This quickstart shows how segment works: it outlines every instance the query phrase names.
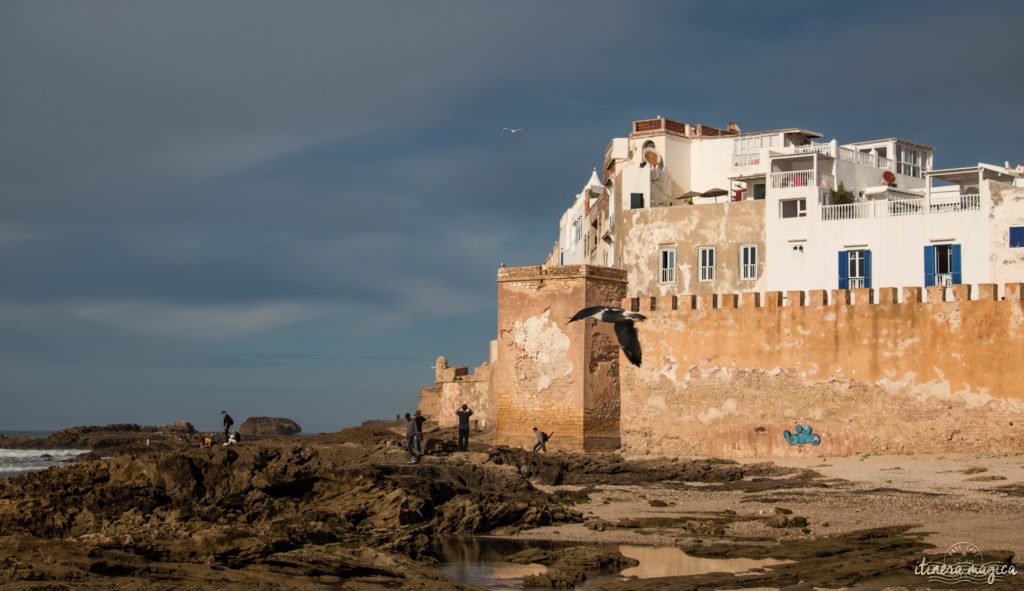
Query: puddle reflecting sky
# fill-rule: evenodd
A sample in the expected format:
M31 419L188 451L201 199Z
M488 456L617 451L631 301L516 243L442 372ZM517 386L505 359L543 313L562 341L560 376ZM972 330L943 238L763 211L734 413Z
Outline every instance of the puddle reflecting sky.
M556 544L482 538L448 538L438 542L435 547L442 560L439 570L456 581L474 584L492 590L521 590L523 576L544 572L546 567L537 564L523 565L504 562L503 557L530 547L552 548L580 544ZM640 564L622 571L621 575L590 575L587 581L577 587L578 591L598 590L602 584L630 576L645 578L692 575L714 572L742 572L757 568L787 562L774 559L712 559L689 556L677 547L666 546L617 545L618 550L624 555L638 560Z
M619 550L623 555L641 561L638 566L626 569L620 573L624 576L635 576L639 578L648 578L691 575L715 572L740 572L760 567L783 563L787 561L772 559L753 559L747 558L725 559L713 559L690 556L678 548L671 546L648 546L620 545Z

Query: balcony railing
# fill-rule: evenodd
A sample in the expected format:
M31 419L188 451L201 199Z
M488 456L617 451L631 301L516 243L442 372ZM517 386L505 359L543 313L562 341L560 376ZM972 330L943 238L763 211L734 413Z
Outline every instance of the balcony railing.
M771 173L771 187L779 189L798 187L807 187L816 185L828 188L834 188L835 180L833 176L828 174L822 173L818 174L818 183L814 182L814 170L804 170L802 171L778 172Z
M818 153L829 156L833 156L831 143L813 143L794 147L793 154L803 154Z
M933 200L926 206L924 197L915 197L837 205L827 205L821 206L821 220L826 221L835 221L913 215L920 215L926 213L938 213L980 210L980 195L974 194L968 194L952 197L943 197L941 201Z
M931 199L929 210L932 213L980 210L980 194L965 194L957 196L936 198Z
M891 170L893 169L893 160L871 153L867 153L840 147L838 150L838 158L843 161L851 162L876 168Z
M736 167L758 165L760 162L760 152L753 152L755 153L739 154L734 154L733 159L733 166Z

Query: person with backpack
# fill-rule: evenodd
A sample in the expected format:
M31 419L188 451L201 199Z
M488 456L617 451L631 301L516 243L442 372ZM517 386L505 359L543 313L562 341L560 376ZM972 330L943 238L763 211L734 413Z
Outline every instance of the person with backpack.
M533 451L536 452L540 449L546 453L547 451L546 447L546 443L550 438L549 434L542 431L538 431L537 427L534 427L533 430L535 434L537 439L537 443L533 446Z

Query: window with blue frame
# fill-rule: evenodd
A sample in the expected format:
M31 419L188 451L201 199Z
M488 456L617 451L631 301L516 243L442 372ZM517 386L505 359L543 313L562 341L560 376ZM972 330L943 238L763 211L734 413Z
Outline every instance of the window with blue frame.
M961 244L939 244L939 245L924 246L925 286L962 284L961 251Z
M868 288L872 287L871 274L871 251L866 249L838 251L839 289L845 289Z
M1009 227L1009 246L1012 248L1024 248L1024 226L1019 227Z

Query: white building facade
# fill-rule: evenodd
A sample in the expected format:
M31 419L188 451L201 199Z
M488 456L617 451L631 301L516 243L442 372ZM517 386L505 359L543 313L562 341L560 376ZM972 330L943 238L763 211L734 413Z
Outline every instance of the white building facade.
M742 134L734 123L723 129L659 118L634 122L630 137L613 139L606 149L602 180L595 172L560 221L560 241L547 264L604 264L628 270L632 295L715 292L808 290L942 285L1024 281L1024 227L1024 169L986 165L933 171L933 147L897 138L843 144L819 141L822 134L795 128ZM593 256L602 239L609 247L599 261ZM763 201L761 210L742 205L750 201ZM593 207L605 198L608 207Z

